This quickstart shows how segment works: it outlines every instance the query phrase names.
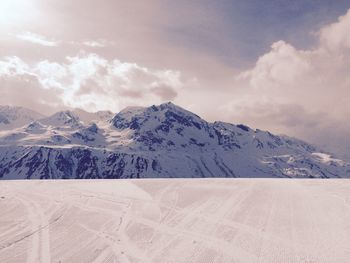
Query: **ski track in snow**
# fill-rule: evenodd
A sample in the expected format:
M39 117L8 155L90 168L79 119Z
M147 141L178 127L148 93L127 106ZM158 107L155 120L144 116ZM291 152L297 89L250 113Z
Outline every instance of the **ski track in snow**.
M45 262L50 262L50 251L49 244L50 246L49 232L48 227L49 229L49 224L47 219L41 207L36 202L26 198L27 197L19 197L20 195L16 196L25 207L27 212L27 217L30 221L32 234L31 233L32 245L29 251L27 261L28 263Z
M348 263L350 256L350 180L314 180L262 179L162 179L157 180L25 181L0 181L0 262L44 262L92 262L99 263L110 262L133 263L141 262L180 263L247 263L251 262L270 263Z

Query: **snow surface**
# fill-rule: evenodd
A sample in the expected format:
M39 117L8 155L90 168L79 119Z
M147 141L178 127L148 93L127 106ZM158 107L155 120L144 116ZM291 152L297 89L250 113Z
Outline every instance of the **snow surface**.
M97 262L226 263L238 262L247 263L257 262L276 263L348 263L350 255L350 181L341 179L320 180L256 179L162 179L158 180L88 180L60 181L2 181L0 189L0 263L11 262L73 262L78 263Z

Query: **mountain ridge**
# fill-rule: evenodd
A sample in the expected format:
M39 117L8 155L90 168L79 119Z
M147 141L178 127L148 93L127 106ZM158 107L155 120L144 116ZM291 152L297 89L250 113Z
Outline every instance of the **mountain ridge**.
M129 107L114 115L106 112L95 122L89 122L96 115L85 115L85 121L81 121L77 111L63 111L34 121L22 127L10 130L1 130L0 135L0 178L6 179L93 178L132 178L205 177L276 177L327 178L350 177L350 164L318 149L317 147L295 138L273 134L267 131L255 130L243 124L237 125L218 121L209 123L197 115L172 103L165 103L148 107Z

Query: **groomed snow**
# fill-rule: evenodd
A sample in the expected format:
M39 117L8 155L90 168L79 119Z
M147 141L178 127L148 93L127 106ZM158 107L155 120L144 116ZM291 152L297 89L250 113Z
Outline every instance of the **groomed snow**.
M85 262L103 262L218 263L247 262L286 263L290 262L315 263L334 263L350 262L350 180L226 179L187 180L171 179L166 180L30 181L0 181L0 262Z

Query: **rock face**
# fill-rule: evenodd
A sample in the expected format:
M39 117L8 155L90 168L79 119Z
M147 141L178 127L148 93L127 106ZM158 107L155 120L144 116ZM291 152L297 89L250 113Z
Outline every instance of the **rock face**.
M2 131L0 135L0 178L9 179L24 178L28 179L71 178L106 178L215 177L288 177L321 178L350 177L350 164L335 158L311 145L300 140L284 136L276 136L266 131L254 130L244 125L237 125L220 122L209 123L198 116L171 103L167 103L146 108L127 108L108 120L99 119L98 124L83 122L76 112L60 112L48 117L38 119L18 129Z

